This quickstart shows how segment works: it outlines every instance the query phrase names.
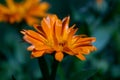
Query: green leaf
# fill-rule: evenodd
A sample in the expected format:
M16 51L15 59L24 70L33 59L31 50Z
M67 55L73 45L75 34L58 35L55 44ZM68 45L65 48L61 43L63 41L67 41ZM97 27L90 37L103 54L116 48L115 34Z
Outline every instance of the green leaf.
M95 31L92 36L95 37L96 37L96 42L93 43L93 45L97 47L97 51L95 52L98 52L105 48L105 47L108 43L111 37L112 37L112 33L115 31L115 27L114 29L112 25L112 27L110 26L105 26L103 27L98 27Z
M87 80L94 75L97 71L95 70L83 70L79 72L80 73L74 74L74 76L70 79L73 80Z

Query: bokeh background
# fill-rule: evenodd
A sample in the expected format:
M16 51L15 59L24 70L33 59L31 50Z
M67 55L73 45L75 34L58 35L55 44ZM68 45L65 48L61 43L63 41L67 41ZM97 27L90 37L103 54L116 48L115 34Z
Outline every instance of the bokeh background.
M59 17L61 19L67 16L70 16L71 20L70 21L70 25L76 24L76 25L79 29L77 33L78 34L87 34L85 35L96 37L96 42L92 44L97 47L97 51L93 52L89 55L86 56L88 60L84 61L81 61L75 57L71 56L68 56L64 58L64 59L59 65L57 73L56 80L120 80L120 0L42 0L48 2L51 6L48 12L52 14L57 14ZM31 52L28 52L26 49L28 45L26 42L24 42L22 38L23 36L20 32L21 30L26 28L28 29L32 28L25 24L18 24L20 23L11 24L4 22L0 22L0 80L13 80L12 77L13 76L18 80L38 80L42 77L41 72L38 65L37 59L31 59L30 56ZM52 57L49 55L45 55L45 57L50 68L52 61ZM0 3L3 4L5 3L5 0L0 0ZM17 1L21 1L19 0L14 0Z

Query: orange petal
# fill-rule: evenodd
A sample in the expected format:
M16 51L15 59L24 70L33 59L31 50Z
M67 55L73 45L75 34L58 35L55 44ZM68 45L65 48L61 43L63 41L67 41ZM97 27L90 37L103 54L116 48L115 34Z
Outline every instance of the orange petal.
M32 0L25 0L25 2L21 5L25 8L24 9L28 10L31 6L32 4Z
M84 48L80 47L79 48L75 48L74 51L75 52L80 52L82 54L90 54L90 50L91 51L89 48L85 48L84 46Z
M29 15L27 15L26 14L25 19L28 25L33 26L33 24L38 24L40 20L36 18Z
M92 46L85 46L80 48L85 49L89 49L87 50L92 51L96 50L96 47Z
M72 49L74 52L81 52L81 54L87 54L85 55L91 54L89 53L97 49L95 48L97 47L95 47L91 45L92 46L86 46L76 47Z
M76 25L73 25L73 27L69 28L68 40L67 38L68 42L72 41L72 39L75 33L76 33L78 29L73 29L74 27Z
M0 10L2 13L6 13L9 14L10 13L8 8L0 4Z
M80 53L77 55L75 56L77 57L81 60L86 60L86 58Z
M62 20L62 22L63 30L68 29L70 17L69 16L65 18Z
M75 54L70 48L66 47L64 47L64 52L67 54L71 55L75 55Z
M55 26L55 34L58 41L61 40L62 28L62 22L59 20L57 20Z
M35 48L37 50L51 50L51 48L49 46L45 45L36 45Z
M32 59L34 57L41 57L44 53L44 51L33 51L31 55Z
M73 46L74 48L79 47L83 47L90 46L91 47L92 46L91 42L81 42L77 43L74 43Z
M63 34L62 32L63 38L63 40L66 40L68 36L68 32L69 22L70 17L67 17L63 19L62 24L63 28L62 29Z
M49 3L43 2L39 5L39 7L42 11L46 11L49 7L51 5L47 4Z
M28 51L32 51L35 47L36 46L32 45L27 48Z
M48 36L50 35L50 29L51 27L48 20L46 18L43 18L42 22L41 20L41 26L43 30L47 37Z
M37 40L34 38L30 36L26 35L22 38L29 43L30 43L36 46L37 45L43 45L45 43L38 41L40 40Z
M31 30L23 30L27 33L26 34L32 37L37 40L38 40L42 42L46 41L46 40L43 36L36 32Z
M34 5L34 8L33 6L29 12L30 15L34 16L43 17L47 15L46 11L48 10L49 6L49 4L45 2L42 2L42 3Z
M89 37L85 38L79 38L78 42L87 42L87 41L91 42L95 42L96 40L96 38L92 37Z
M51 23L50 21L51 26L54 26L54 24L56 21L57 19L58 21L58 17L55 15L48 14L50 15L47 16L49 16Z
M7 6L8 6L10 10L14 12L16 9L16 8L15 4L13 0L6 0Z
M61 62L64 56L62 52L56 52L55 55L55 59L60 62L60 60Z
M41 26L37 24L34 24L33 26L42 36L46 37L46 36Z
M46 35L47 39L52 42L53 40L53 26L50 25L50 20L49 15L46 19L45 17L41 22L41 25L43 30Z

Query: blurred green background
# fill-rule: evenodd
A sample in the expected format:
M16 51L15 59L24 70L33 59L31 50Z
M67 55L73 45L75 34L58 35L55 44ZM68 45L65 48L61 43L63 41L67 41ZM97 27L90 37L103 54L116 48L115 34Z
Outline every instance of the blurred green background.
M53 14L57 14L58 15L60 19L62 19L67 16L70 16L71 20L70 21L70 25L71 27L74 23L79 29L77 33L78 34L87 34L85 35L96 37L96 42L92 44L97 47L97 51L94 52L89 55L86 56L88 60L84 61L81 61L75 57L71 56L68 56L64 58L64 59L59 65L57 73L56 80L120 80L120 0L42 0L48 2L51 6L48 12ZM12 76L13 76L18 80L38 80L42 77L41 72L38 65L37 59L31 59L30 56L31 52L28 52L26 49L28 45L26 42L24 42L22 38L24 36L19 32L23 29L27 29L32 28L23 23L22 24L14 23L16 24L11 24L3 22L0 22L0 80L12 80ZM49 55L45 55L45 57L50 68L52 61L52 57ZM5 3L5 0L0 0L0 3ZM15 0L18 1L20 0Z

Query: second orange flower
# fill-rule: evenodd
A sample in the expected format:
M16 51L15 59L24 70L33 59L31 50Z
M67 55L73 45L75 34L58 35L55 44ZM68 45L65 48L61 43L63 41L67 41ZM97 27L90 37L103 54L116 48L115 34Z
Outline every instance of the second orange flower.
M48 10L49 6L49 4L45 2L41 2L38 0L22 0L24 1L17 3L18 2L14 2L14 0L6 0L6 6L2 4L0 4L0 21L7 22L12 23L10 24L17 22L17 23L23 21L21 20L25 20L27 24L31 26L32 25L39 22L41 20L37 19L43 17L47 15L46 11Z

